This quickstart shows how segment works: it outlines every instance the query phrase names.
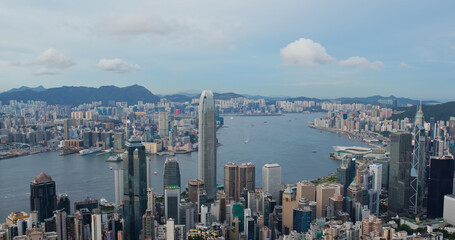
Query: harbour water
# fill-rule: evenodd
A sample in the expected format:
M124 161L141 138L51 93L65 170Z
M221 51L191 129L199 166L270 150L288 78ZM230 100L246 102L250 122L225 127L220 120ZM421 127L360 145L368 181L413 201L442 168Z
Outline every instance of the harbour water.
M340 162L328 159L329 152L333 152L332 146L336 145L347 146L367 146L360 142L350 141L346 135L322 131L308 127L308 121L322 116L326 113L313 113L309 114L288 114L281 116L243 116L225 117L225 126L218 130L217 137L222 146L217 148L217 184L223 184L223 167L228 162L240 163L250 162L256 165L256 186L260 188L262 180L262 164L278 162L282 167L282 183L295 183L302 180L318 178L329 174L335 171ZM48 152L21 157L0 160L0 219L5 219L8 214L13 211L24 211L29 212L30 182L41 172L45 172L51 176L56 183L57 193L67 193L71 201L82 200L88 196L92 198L105 198L109 201L114 201L114 175L112 169L121 168L123 163L105 162L109 154L98 155L94 154L82 156L78 154L59 156L57 152ZM182 187L186 186L188 180L197 178L197 152L176 155L180 165ZM155 192L162 193L162 178L164 164L166 156L151 155L150 160L150 184Z

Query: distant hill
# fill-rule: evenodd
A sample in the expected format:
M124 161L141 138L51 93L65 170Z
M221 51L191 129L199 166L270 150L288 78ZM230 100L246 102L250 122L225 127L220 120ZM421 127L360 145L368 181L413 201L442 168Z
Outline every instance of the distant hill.
M420 104L420 101L418 100L409 99L409 98L396 97L392 95L388 97L384 97L379 95L374 95L376 96L364 97L363 98L357 97L351 97L353 98L348 97L333 99L336 101L338 101L343 104L361 103L368 104L380 105L384 105L383 101L392 100L397 100L397 106L406 106L409 104L416 105ZM435 104L440 102L434 101L422 101L423 104Z
M161 97L164 98L172 102L191 102L192 100L193 99L197 97L192 97L180 94L174 94L172 95L166 95Z
M22 91L10 92L5 92L0 94L0 101L6 102L10 100L20 100L25 101L32 100L45 101L50 104L73 105L77 105L85 103L89 103L95 101L103 101L103 103L110 101L123 102L128 102L128 104L135 104L139 101L150 102L157 102L161 99L143 87L138 85L133 85L121 88L114 86L103 86L99 88L87 87L81 87L67 86L47 89L43 91L38 92L28 89Z
M227 100L235 98L245 97L242 95L238 94L230 92L231 93L216 93L215 91L214 96L214 98L218 100Z
M455 102L446 102L448 103L444 103L435 105L422 105L422 110L424 114L425 121L429 121L430 118L433 117L437 120L442 120L447 121L451 117L455 117ZM394 115L390 118L393 120L399 119L403 119L407 117L411 119L414 119L417 109L416 105L411 107L407 107L397 108L396 110L400 111L404 111L403 113Z
M47 89L45 88L41 85L39 86L34 88L26 87L27 86L22 86L18 88L13 88L5 92L18 92L27 90L31 90L37 92L41 92Z

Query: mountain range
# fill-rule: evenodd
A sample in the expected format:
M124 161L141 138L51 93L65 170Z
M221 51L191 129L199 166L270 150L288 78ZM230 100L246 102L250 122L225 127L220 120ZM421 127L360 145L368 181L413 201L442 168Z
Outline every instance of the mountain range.
M14 88L6 92L0 93L0 101L7 102L10 100L20 100L24 101L33 100L45 101L51 104L58 104L75 106L84 103L89 103L95 101L102 101L104 104L110 101L121 102L128 102L128 104L134 104L139 101L156 103L163 98L175 102L191 102L192 99L199 98L200 91L194 90L190 90L168 95L156 95L144 87L136 85L126 87L104 86L97 88L92 87L74 86L66 86L47 89L42 86L32 88L23 86L19 88ZM245 97L251 99L257 99L262 98L270 102L278 100L297 101L313 101L317 102L326 101L336 102L344 104L360 103L387 106L383 101L392 100L396 100L398 106L419 105L420 101L407 98L402 98L393 96L385 97L379 95L361 98L357 97L350 97L331 99L323 99L303 97L295 97L293 98L284 96L272 97L232 93L220 93L214 92L214 98L224 100L241 97ZM422 101L423 104L437 104L440 102L434 101Z

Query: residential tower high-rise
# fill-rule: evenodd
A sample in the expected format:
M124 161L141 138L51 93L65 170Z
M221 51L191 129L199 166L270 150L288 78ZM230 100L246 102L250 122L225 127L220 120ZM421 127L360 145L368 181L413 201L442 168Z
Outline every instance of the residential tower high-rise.
M216 198L216 161L217 163L216 154L216 139L215 104L213 93L208 90L204 90L201 95L199 105L199 135L198 144L199 148L198 153L198 173L199 179L203 180L205 185L204 185L208 198Z
M124 213L124 235L126 239L139 239L140 232L142 228L142 217L146 210L147 206L147 180L145 148L139 139L133 138L129 140L127 147L127 158L124 158L123 162L124 198L123 196L124 205L123 209Z

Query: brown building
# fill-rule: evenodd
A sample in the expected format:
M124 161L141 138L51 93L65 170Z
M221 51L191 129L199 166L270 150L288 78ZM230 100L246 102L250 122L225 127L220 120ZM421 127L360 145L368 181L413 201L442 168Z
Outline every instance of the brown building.
M297 197L296 192L296 188L294 187L287 187L283 193L282 204L282 233L285 234L289 234L293 229L293 210L298 207L298 205L299 201L295 198Z

